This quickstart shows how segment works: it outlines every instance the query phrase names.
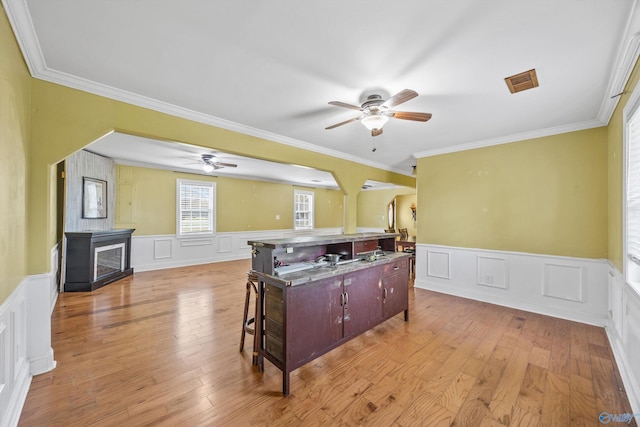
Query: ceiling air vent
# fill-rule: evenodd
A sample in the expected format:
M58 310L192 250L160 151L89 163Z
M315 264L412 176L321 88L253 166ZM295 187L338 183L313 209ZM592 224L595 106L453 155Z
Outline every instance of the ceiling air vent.
M505 78L505 81L511 93L515 93L523 91L529 89L533 88L538 87L538 82L536 73L535 69L534 69Z

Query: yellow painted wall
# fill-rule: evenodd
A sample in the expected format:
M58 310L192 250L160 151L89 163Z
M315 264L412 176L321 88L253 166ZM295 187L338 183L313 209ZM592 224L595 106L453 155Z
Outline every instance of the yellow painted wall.
M326 189L319 188L310 190L314 192L314 228L329 228L342 227L344 223L344 195L342 191ZM309 188L298 188L309 192ZM290 223L293 224L293 218Z
M425 243L464 247L593 258L607 258L607 128L599 128L419 159L418 164L418 186L422 191L418 195L418 242Z
M412 216L411 205L417 203L417 195L415 194L402 195L396 196L396 218L397 224L396 229L406 228L409 236L417 236L417 221L414 221Z
M31 190L28 204L32 207L28 223L31 232L28 244L30 248L28 260L30 273L38 273L50 270L48 253L55 242L55 207L50 204L50 167L62 159L112 130L161 139L172 140L258 158L307 166L332 172L347 195L355 199L355 190L367 179L407 186L415 186L415 178L370 167L345 160L258 138L142 108L39 80L33 80L32 148L34 154L31 159L29 178ZM345 218L344 227L347 232L356 231L356 203L347 203L341 216Z
M31 79L9 24L3 7L0 16L0 153L2 153L2 167L0 167L0 227L0 304L4 301L24 279L27 273L26 241L27 237L26 224L28 159L29 155L31 92Z
M473 151L420 159L418 173L422 190L418 197L418 240L422 242L598 257L607 256L621 270L622 227L621 200L622 183L621 144L622 139L621 110L629 96L625 94L606 131L596 130L567 134ZM414 187L416 182L412 178L287 146L170 116L39 80L30 78L3 10L0 19L0 148L5 157L5 166L0 172L2 182L11 182L0 189L0 211L5 225L0 225L0 258L7 260L0 278L0 302L4 299L25 276L25 250L28 274L48 272L50 250L55 244L55 208L51 166L113 129L158 138L170 139L276 161L283 161L332 171L346 194L344 219L347 232L356 226L385 228L384 219L374 223L360 219L369 208L357 206L358 188L367 178ZM542 142L540 149L515 149L509 146ZM605 166L597 159L603 142L605 146ZM627 91L636 85L638 77L635 71ZM455 171L443 171L444 163L456 166ZM533 162L522 160L526 151L531 153ZM577 133L587 149L574 142ZM468 202L456 201L465 194L471 196ZM486 183L493 180L498 184L492 191ZM513 156L517 162L500 163ZM25 206L29 206L28 218L25 225ZM447 215L443 205L454 208ZM483 177L476 174L482 171L490 173ZM446 195L447 184L453 194Z
M415 188L390 188L392 189L370 190L360 192L357 197L358 210L357 213L357 227L370 228L388 229L388 205L397 195L415 194Z
M213 177L131 166L117 165L116 217L115 228L136 228L136 235L153 235L176 234L176 179L211 181L216 182L216 231L223 232L287 229L293 229L293 193L295 188L314 192L315 208L315 228L338 227L343 226L342 192L337 190L315 189L290 185L224 177ZM276 215L281 216L278 221Z

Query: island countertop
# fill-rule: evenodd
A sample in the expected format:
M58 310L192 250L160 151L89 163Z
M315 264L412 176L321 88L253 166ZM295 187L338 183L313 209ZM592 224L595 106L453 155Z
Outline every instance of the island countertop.
M383 238L392 238L400 235L396 233L355 233L351 234L324 235L312 236L303 236L287 238L281 238L257 240L253 240L247 241L248 245L276 249L290 247L297 247L314 246L320 244L331 244L349 242L364 241Z
M293 286L305 284L310 282L341 275L374 267L389 264L399 260L411 257L411 254L400 252L385 252L384 255L379 255L375 261L361 260L348 260L345 262L334 265L321 264L317 266L311 266L313 263L310 262L310 268L303 270L283 274L271 275L266 273L256 272L259 275L263 275L281 283L285 286Z

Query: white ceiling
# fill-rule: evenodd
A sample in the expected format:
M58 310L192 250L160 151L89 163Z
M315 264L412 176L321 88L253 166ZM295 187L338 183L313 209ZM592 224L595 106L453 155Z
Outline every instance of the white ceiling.
M33 76L165 112L287 144L345 158L409 175L417 157L606 125L618 100L612 96L620 92L637 56L639 21L635 0L459 0L277 1L186 0L181 2L165 0L2 0ZM328 131L323 128L359 115L357 111L327 105L334 100L360 105L362 94L377 87L383 95L392 95L408 87L421 95L395 108L401 111L430 112L434 117L426 123L391 119L380 136L374 138L358 121ZM504 77L536 68L540 87L516 94L509 93Z
M311 168L288 164L270 162L181 143L150 139L118 132L113 132L88 145L85 149L94 153L113 159L120 164L163 169L204 175L259 180L271 182L295 184L302 186L335 189L340 188L331 173ZM209 173L203 171L202 155L213 154L223 163L237 164L237 167L224 167ZM388 188L393 185L368 180L366 184L368 190Z

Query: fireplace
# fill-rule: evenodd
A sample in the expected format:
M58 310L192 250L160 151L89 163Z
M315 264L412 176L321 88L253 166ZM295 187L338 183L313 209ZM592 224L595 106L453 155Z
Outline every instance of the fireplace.
M66 262L64 291L91 291L134 273L130 265L131 240L132 228L123 230L110 230L75 232L66 232Z
M98 247L95 248L94 259L94 270L93 281L106 278L111 275L125 271L125 243L119 243L111 245Z

